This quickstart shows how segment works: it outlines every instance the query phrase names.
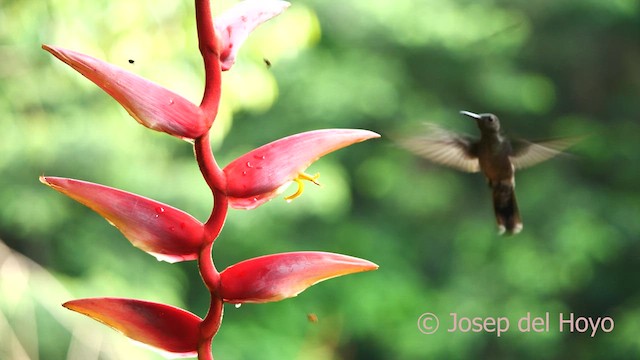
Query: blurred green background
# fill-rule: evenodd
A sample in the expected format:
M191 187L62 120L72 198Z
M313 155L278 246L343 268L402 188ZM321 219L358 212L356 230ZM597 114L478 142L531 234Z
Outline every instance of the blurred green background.
M308 170L321 173L322 188L308 186L303 196L288 204L280 197L253 211L231 211L226 226L214 249L214 258L219 270L246 258L272 253L301 250L332 251L368 259L380 265L379 271L348 276L314 286L296 298L264 305L228 306L212 350L216 359L424 359L428 358L621 359L640 358L640 242L640 2L636 0L511 0L356 0L336 1L302 0L251 35L232 70L225 74L221 113L214 128L214 152L222 165L254 147L296 132L329 127L367 128L384 136L326 156ZM121 188L176 206L205 221L212 201L187 143L142 127L100 89L39 48L42 43L55 44L107 60L164 85L198 103L203 85L203 72L197 46L192 1L64 0L2 0L0 7L0 174L0 253L0 359L160 359L159 355L138 347L110 329L61 307L63 301L83 297L115 296L140 298L184 307L203 316L209 300L194 263L166 264L136 249L98 215L37 182L40 174L77 178ZM457 131L476 135L475 124L457 113L461 110L497 113L507 133L532 139L589 134L571 153L519 173L517 192L525 227L516 237L498 237L485 180L479 174L464 174L430 164L398 148L391 139L420 130L420 123L428 120ZM498 338L495 333L450 333L450 313L471 317L509 316L512 329ZM613 318L616 327L609 333L559 332L558 314ZM549 332L520 333L515 322L529 311L533 317L550 313ZM415 325L425 311L441 317L438 333L424 336ZM231 1L213 1L216 14L232 5ZM308 321L308 314L316 314L318 322Z

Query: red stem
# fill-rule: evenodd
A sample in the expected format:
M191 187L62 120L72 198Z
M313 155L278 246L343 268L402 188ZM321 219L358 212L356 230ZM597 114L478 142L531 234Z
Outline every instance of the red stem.
M195 0L195 8L197 27L197 31L199 42L199 49L203 58L205 71L205 86L203 98L200 106L206 115L214 119L217 113L221 91L221 66L219 58L220 50L220 44L215 32L209 0Z
M209 133L195 140L194 148L195 156L201 172L206 182L212 191L214 199L214 205L210 216L205 225L205 235L204 244L213 243L221 231L225 221L228 210L228 198L225 193L226 191L226 176L222 169L217 164L211 149L209 139Z
M205 340L200 342L198 348L198 360L214 360L211 350L212 338L209 338Z
M203 177L214 194L217 192L225 193L226 189L226 177L221 168L217 165L210 146L210 136L207 131L202 137L195 139L194 150L196 159Z
M213 242L207 242L200 251L198 261L202 278L210 292L211 297L209 310L206 316L200 325L200 337L198 349L198 358L201 360L213 360L211 352L211 346L212 340L218 331L222 322L223 310L223 301L220 295L220 275L215 266L212 260L211 253Z
M215 161L209 142L209 132L196 140L194 146L196 160L203 175L213 194L214 202L211 214L204 226L203 244L198 255L198 264L200 273L204 283L210 293L211 299L209 311L200 326L200 336L198 350L198 359L212 360L211 347L212 340L221 325L223 308L223 303L220 293L220 274L217 270L213 261L211 252L214 242L220 233L224 225L228 211L228 198L225 193L226 187L226 178L224 173Z
M210 217L206 222L202 248L199 253L198 264L203 281L208 289L211 297L209 311L200 326L200 336L198 350L198 359L203 360L214 360L211 351L212 340L221 325L223 310L223 301L220 294L220 275L215 266L211 254L214 241L220 233L224 225L228 210L228 199L226 195L226 177L222 169L217 165L210 146L210 137L208 132L195 140L194 148L195 156L201 172L213 195L214 204ZM221 92L221 71L219 41L216 35L211 14L210 0L195 0L195 7L199 48L204 61L205 75L205 87L202 101L200 107L206 116L210 118L212 123L217 114Z
M213 360L211 352L211 346L213 338L219 330L222 321L223 313L223 302L221 298L212 292L209 311L200 326L200 338L198 350L198 359L201 360L205 359L208 360Z

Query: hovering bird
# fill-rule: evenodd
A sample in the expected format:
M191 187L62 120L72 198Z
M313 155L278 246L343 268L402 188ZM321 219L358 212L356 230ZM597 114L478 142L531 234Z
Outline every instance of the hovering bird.
M486 178L492 190L493 206L500 234L518 234L523 227L514 192L515 184L515 170L532 166L560 154L563 150L577 142L577 138L568 138L534 142L518 139L508 139L501 134L498 116L489 113L477 114L467 111L460 111L460 113L475 119L480 130L480 138L476 139L443 129L434 124L427 124L427 130L425 134L404 140L400 143L409 150L431 161L467 172L482 172Z

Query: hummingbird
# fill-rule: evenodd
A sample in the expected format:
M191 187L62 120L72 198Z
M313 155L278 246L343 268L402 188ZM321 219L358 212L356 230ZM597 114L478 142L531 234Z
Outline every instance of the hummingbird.
M467 111L459 112L475 120L480 131L480 138L476 139L443 129L436 125L428 123L426 134L406 139L401 143L405 148L433 162L467 172L482 172L486 179L492 191L493 207L500 234L517 234L522 230L523 226L514 191L515 187L515 171L532 166L562 153L563 150L576 143L578 139L572 138L566 138L533 142L521 139L509 139L501 133L500 121L496 115L489 113L478 114Z

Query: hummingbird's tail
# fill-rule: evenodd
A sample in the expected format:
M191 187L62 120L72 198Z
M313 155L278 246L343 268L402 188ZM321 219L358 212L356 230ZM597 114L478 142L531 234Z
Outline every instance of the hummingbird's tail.
M513 183L498 183L492 185L492 193L494 209L496 218L501 234L505 232L510 235L519 233L523 227L515 196Z

